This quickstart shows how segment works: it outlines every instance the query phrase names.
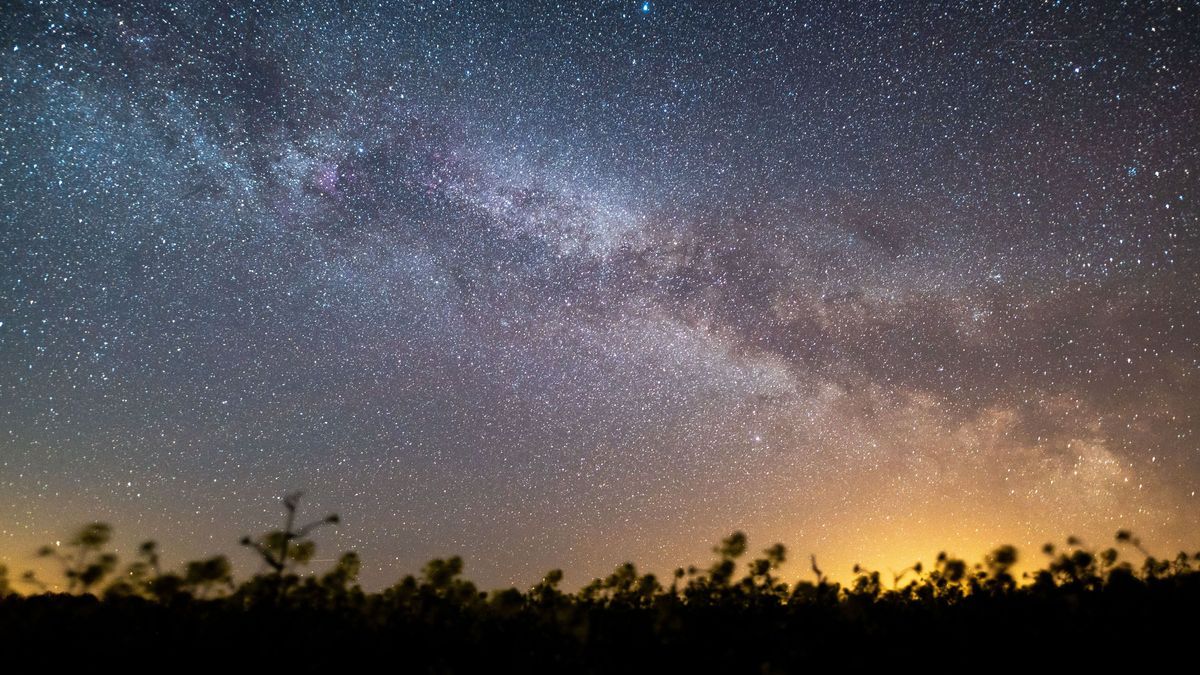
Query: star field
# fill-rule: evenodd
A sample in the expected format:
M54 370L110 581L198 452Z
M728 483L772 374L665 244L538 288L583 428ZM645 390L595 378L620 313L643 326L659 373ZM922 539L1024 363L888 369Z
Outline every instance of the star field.
M92 518L113 522L123 551L152 536L171 560L226 551L251 571L237 537L276 526L281 493L303 488L312 513L339 512L344 523L318 537L321 559L352 548L365 558L364 584L380 588L438 555L461 554L481 586L528 585L558 566L578 585L629 559L660 573L707 558L710 545L735 529L818 556L836 577L856 562L897 569L948 546L967 557L1004 542L1029 550L1073 534L1098 543L1129 527L1157 554L1195 546L1200 536L1200 281L1197 251L1200 156L1200 4L1188 2L845 3L785 2L4 3L0 12L0 504L0 557L29 566L32 550Z

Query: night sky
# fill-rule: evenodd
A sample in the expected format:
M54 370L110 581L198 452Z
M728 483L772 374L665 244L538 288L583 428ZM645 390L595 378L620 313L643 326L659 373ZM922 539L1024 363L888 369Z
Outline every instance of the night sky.
M1006 542L1028 552L1071 535L1106 546L1118 528L1131 528L1159 556L1200 545L1200 3L1178 2L621 2L165 3L1 2L0 17L0 556L16 571L35 565L32 551L91 519L112 522L122 556L144 537L158 539L168 561L229 552L243 575L255 569L239 537L278 526L282 493L305 488L304 512L344 519L317 537L320 561L352 548L365 558L364 585L380 589L431 558L459 553L481 587L528 586L557 566L575 587L629 559L656 573L710 560L712 544L741 528L755 550L781 540L795 553L785 576L800 578L813 552L827 572L844 579L854 562L895 570L945 549L968 558Z

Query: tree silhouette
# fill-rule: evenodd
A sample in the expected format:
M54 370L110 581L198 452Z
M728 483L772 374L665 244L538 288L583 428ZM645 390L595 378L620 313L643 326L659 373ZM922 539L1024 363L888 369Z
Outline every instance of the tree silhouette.
M262 559L265 565L272 570L276 576L281 576L295 565L307 563L315 552L315 542L305 539L309 534L322 525L339 523L338 514L332 514L297 528L295 525L299 500L303 496L303 492L295 492L285 496L282 501L285 509L285 520L283 529L269 532L256 539L246 536L241 539L239 543L256 551Z
M223 554L206 559L187 563L183 580L183 586L198 598L207 598L214 588L225 588L230 590L234 588L232 573L232 568L228 559Z
M1012 573L1021 556L1014 546L998 546L975 565L943 552L930 567L917 563L883 580L880 572L855 565L849 584L831 581L810 556L811 577L789 584L783 577L788 549L776 543L748 562L737 579L738 562L750 550L745 533L735 532L714 546L715 563L676 568L669 588L630 561L573 592L562 590L563 570L552 570L525 592L514 587L485 593L464 577L465 563L459 555L435 559L380 593L365 592L356 582L363 563L353 551L342 554L330 570L297 576L295 568L312 557L310 533L334 517L296 526L299 494L287 496L284 528L249 543L264 560L266 571L235 585L229 560L220 555L185 563L175 572L162 568L158 546L150 540L138 547L124 574L108 581L116 557L105 550L112 531L94 522L45 555L62 561L72 594L13 595L0 565L0 629L7 647L35 645L45 654L62 635L71 635L72 647L92 654L104 649L174 658L181 652L270 659L273 667L294 670L333 668L359 656L400 663L413 672L478 672L486 669L586 672L696 671L788 673L825 663L852 668L878 656L920 652L943 662L958 655L971 661L990 648L1043 654L1075 644L1119 644L1126 648L1187 644L1198 625L1195 608L1200 605L1200 557L1181 553L1171 560L1149 557L1136 567L1121 558L1118 547L1140 548L1126 531L1117 532L1116 546L1096 553L1074 536L1061 548L1047 544L1045 565L1018 584Z
M15 592L11 586L8 577L8 569L6 565L0 564L0 598L3 598Z
M112 526L102 522L92 522L80 528L64 546L43 546L36 552L39 557L54 559L61 564L64 577L67 581L68 593L87 592L113 571L117 562L117 555L102 550L112 537Z
M1148 558L1152 557L1148 551L1142 545L1140 539L1136 537L1128 530L1121 529L1116 533L1115 538L1118 543L1131 546Z
M1015 565L1018 559L1018 553L1015 547L1008 545L1003 545L993 550L986 558L986 564L988 569L986 586L993 592L1009 591L1015 584L1015 580L1010 573L1010 569Z
M720 557L709 570L709 577L712 584L716 586L724 586L729 584L736 567L736 559L745 553L747 546L747 537L743 532L737 531L722 540L720 544L712 549Z
M240 540L241 544L255 551L269 570L270 574L263 588L248 588L248 596L267 599L279 604L284 598L288 587L299 581L291 572L295 566L309 563L316 551L316 544L306 537L322 525L339 523L338 514L329 514L324 518L296 527L298 504L304 492L297 491L284 496L282 500L285 511L284 527L280 530L271 531L257 538L245 536Z

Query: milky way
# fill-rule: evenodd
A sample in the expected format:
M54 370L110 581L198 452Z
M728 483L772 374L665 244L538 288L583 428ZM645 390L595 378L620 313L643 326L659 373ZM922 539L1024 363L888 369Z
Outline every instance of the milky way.
M897 569L946 547L967 556L1006 541L1027 550L1071 534L1104 544L1118 527L1132 528L1155 554L1200 545L1200 315L1197 202L1200 193L1200 4L1170 3L782 2L396 3L4 3L0 24L0 513L0 557L27 567L34 549L92 518L114 523L122 553L143 537L157 538L169 560L227 551L246 572L254 569L238 538L276 525L283 492L303 488L312 514L337 511L345 523L319 536L319 558L354 548L366 559L365 585L380 588L438 555L461 554L481 586L528 585L558 566L578 585L628 559L659 572L708 560L710 545L737 528L759 546L779 540L843 575L855 561Z

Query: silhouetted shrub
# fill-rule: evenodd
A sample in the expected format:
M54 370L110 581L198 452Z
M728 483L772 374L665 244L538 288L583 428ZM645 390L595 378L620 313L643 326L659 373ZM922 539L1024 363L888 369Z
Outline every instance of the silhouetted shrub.
M998 546L974 566L943 551L931 567L917 563L886 578L878 571L855 566L850 584L832 583L810 557L811 578L789 584L781 577L788 551L779 543L739 566L750 545L738 531L714 546L715 561L676 569L669 587L629 562L573 593L562 591L563 571L551 570L528 590L510 588L484 593L464 577L465 563L459 556L435 559L377 594L364 591L357 583L362 561L347 551L325 572L302 575L295 570L311 558L316 545L308 536L320 525L338 522L333 515L297 528L298 493L285 498L284 529L242 542L260 554L266 571L236 584L228 559L219 555L183 564L179 573L162 569L157 544L145 541L123 573L111 578L117 558L105 550L112 529L101 523L87 524L62 547L45 547L40 554L60 562L66 594L47 593L44 580L23 577L35 595L14 595L5 566L0 566L0 631L9 652L48 654L64 640L81 653L135 654L167 664L184 653L216 663L263 664L294 670L321 670L374 658L414 672L794 672L821 664L850 668L919 655L943 665L952 661L970 665L985 654L1059 656L1077 667L1088 645L1117 645L1132 650L1188 645L1199 625L1200 558L1183 553L1170 560L1150 557L1129 531L1117 532L1116 543L1144 555L1139 565L1122 559L1116 546L1095 553L1072 536L1063 550L1046 544L1047 564L1018 583L1013 573L1021 559L1015 546Z

